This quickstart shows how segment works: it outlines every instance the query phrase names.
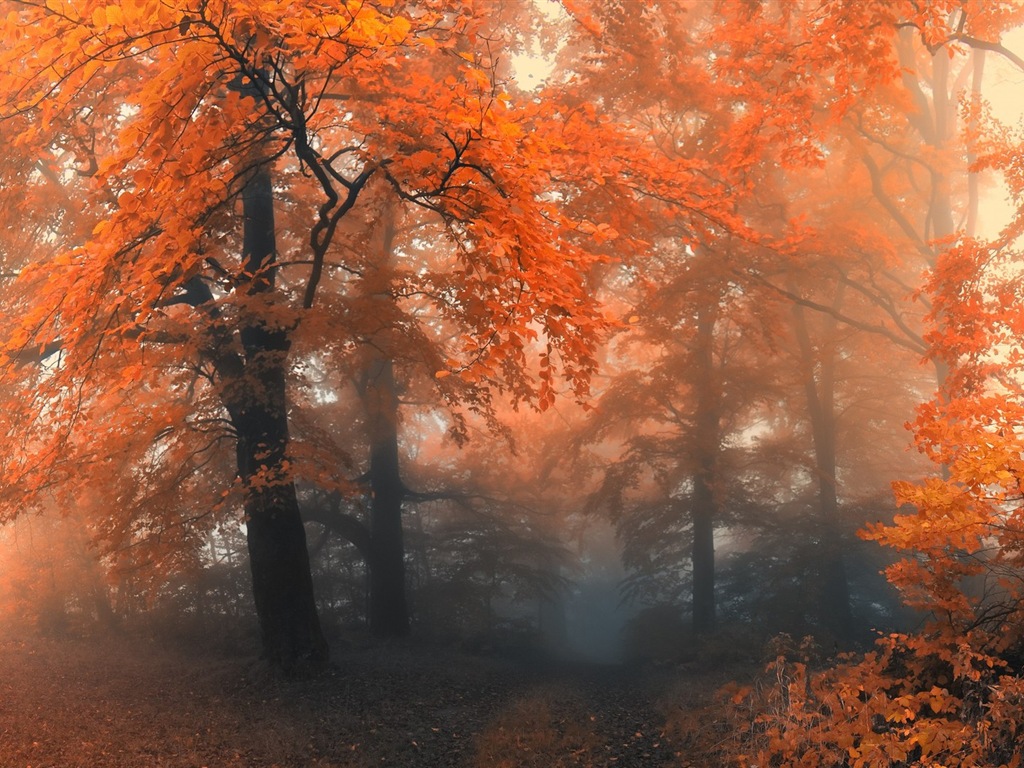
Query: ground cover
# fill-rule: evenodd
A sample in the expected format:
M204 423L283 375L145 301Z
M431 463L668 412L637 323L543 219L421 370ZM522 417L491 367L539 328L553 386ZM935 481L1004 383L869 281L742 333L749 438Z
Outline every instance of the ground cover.
M48 639L25 633L0 639L0 767L10 768L326 768L466 766L476 768L535 766L700 766L699 756L685 753L689 737L665 726L676 720L687 697L702 698L716 687L711 678L664 667L611 667L546 659L485 655L423 644L351 645L335 651L331 669L313 677L285 678L265 667L250 650L124 635L98 638Z

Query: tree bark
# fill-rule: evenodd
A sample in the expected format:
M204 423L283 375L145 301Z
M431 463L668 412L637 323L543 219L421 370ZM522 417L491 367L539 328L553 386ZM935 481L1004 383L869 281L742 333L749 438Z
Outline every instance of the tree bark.
M246 488L245 506L247 539L254 597L265 659L287 670L304 663L318 664L327 661L328 651L316 608L305 532L301 518L294 483L283 470L290 438L287 417L286 373L290 342L287 329L270 326L265 318L251 317L240 330L242 357L222 355L219 368L223 376L223 399L236 434L237 471ZM269 169L256 170L243 191L244 234L243 239L245 273L252 294L273 291L274 277L272 268L276 253L273 207L273 193Z
M367 331L362 351L363 358L354 382L363 406L370 466L365 476L368 487L368 525L340 511L340 497L334 497L330 507L316 506L309 511L313 517L355 545L366 560L368 575L368 617L371 633L380 638L405 637L411 632L406 586L405 551L403 529L403 504L409 493L402 479L398 443L399 398L391 352L397 331L389 318L393 317L391 273L395 227L393 210L385 204L378 220L380 243L379 260L365 273L361 290L367 305L365 312L377 324Z
M818 561L822 577L821 592L821 615L826 628L841 640L853 639L854 623L850 603L849 583L845 565L839 521L839 510L837 484L837 462L836 425L834 409L834 364L830 341L826 350L821 350L816 354L810 339L803 307L794 304L792 311L801 360L801 373L812 431L815 473L818 481L818 507L822 538ZM835 320L830 318L828 333L830 339L835 329ZM837 306L841 300L841 287L836 299Z
M372 633L379 637L401 637L409 634L410 628L405 583L405 558L402 516L402 507L406 492L400 473L397 424L398 402L392 360L380 356L373 359L368 366L363 391L363 398L366 408L370 446L369 480L371 497L370 509L371 556L369 564L370 590L370 625Z
M399 400L393 360L397 329L394 325L392 270L396 229L395 212L391 204L384 203L376 226L380 238L378 259L365 278L362 288L370 308L368 312L380 325L368 334L358 388L363 402L369 451L369 514L370 554L368 560L369 582L369 624L373 635L384 638L405 637L411 632L406 590L405 552L403 530L403 504L408 493L401 476L398 440Z

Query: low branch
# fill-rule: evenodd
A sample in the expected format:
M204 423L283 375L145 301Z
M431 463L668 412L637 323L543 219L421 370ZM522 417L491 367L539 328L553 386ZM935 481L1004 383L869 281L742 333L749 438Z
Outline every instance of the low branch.
M934 252L920 236L914 227L888 195L884 188L881 171L869 154L865 152L862 156L862 161L867 169L871 178L872 189L874 196L929 264L933 264L936 256Z
M353 515L342 511L340 494L331 494L327 499L317 494L314 499L308 500L301 505L302 519L307 522L316 522L353 544L368 563L372 557L372 541L370 532L366 525Z
M982 40L966 34L956 34L949 38L948 42L960 42L965 44L974 49L976 49L994 52L1002 56L1024 72L1024 58L1023 58L1007 48L1001 43Z
M63 341L58 339L36 347L29 348L28 346L22 347L19 351L7 355L7 360L14 363L18 367L31 363L40 363L47 358L60 351L63 346Z
M908 325L887 295L874 293L861 284L842 275L841 279L843 283L864 296L873 304L883 310L890 318L897 327L908 339L919 345L923 352L928 349L921 335Z
M829 316L846 325L859 330L880 335L887 338L898 346L919 354L926 354L929 348L922 342L896 334L890 329L882 325L863 322L827 305L812 300L778 286L766 279L753 273L752 278L760 284L795 304L815 310Z

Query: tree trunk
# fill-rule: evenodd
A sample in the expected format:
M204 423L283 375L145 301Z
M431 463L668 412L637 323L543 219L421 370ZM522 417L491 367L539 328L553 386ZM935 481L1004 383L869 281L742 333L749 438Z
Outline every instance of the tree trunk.
M854 634L854 623L851 610L849 586L843 553L842 538L839 523L839 509L837 488L836 427L834 408L834 364L830 341L827 350L820 350L816 356L809 336L803 306L793 305L794 326L801 354L801 372L812 430L815 472L818 480L818 504L822 538L818 561L821 573L821 615L826 628L840 640L851 640ZM835 320L830 322L829 337L835 332ZM841 301L841 289L836 298L837 306Z
M340 496L334 497L330 508L310 510L315 519L330 527L357 547L366 560L368 575L368 618L371 632L379 638L406 637L411 630L407 600L402 508L408 492L401 478L398 442L398 393L390 351L395 343L391 337L398 333L393 324L391 265L395 226L391 209L385 204L378 220L381 242L378 262L364 274L360 291L368 304L364 314L376 324L367 330L359 373L354 382L363 405L369 454L369 468L366 476L369 486L369 525L340 511Z
M714 334L717 317L717 305L708 304L699 310L697 324L696 355L696 395L697 403L695 444L698 469L693 479L692 517L693 533L692 564L692 626L695 633L708 633L714 629L716 621L714 532L716 520L719 516L714 489L721 439L719 395L715 373L714 350Z
M249 318L240 333L244 358L220 369L234 368L236 375L225 377L223 398L236 434L238 473L247 489L245 503L247 538L255 605L259 622L264 656L273 664L289 670L302 663L323 663L328 657L328 647L322 633L315 602L306 538L293 481L282 469L289 443L286 386L287 361L290 344L287 330L269 325L264 318ZM243 193L245 277L249 280L251 294L273 291L275 248L272 183L268 169L259 169L247 183Z
M410 624L407 600L402 510L407 491L401 477L398 443L398 418L399 402L392 355L396 333L392 275L393 251L396 232L395 211L389 203L381 206L376 230L380 238L378 258L373 268L365 274L362 289L369 306L368 313L380 325L368 334L359 388L364 407L369 449L369 472L370 498L369 511L370 551L368 559L369 583L369 620L371 631L377 637L402 637L409 634Z
M405 581L405 559L402 518L402 506L406 491L400 475L397 426L398 404L392 361L378 355L367 366L363 395L367 415L370 446L370 463L369 476L371 496L370 507L371 556L369 564L370 590L370 625L372 633L379 637L400 637L408 635L410 630Z
M255 605L260 626L264 655L271 663L288 669L302 662L320 663L327 660L327 645L321 631L314 596L305 532L300 515L294 485L290 479L274 478L274 468L280 468L288 442L287 424L275 408L261 406L244 409L232 417L237 436L237 453L240 478L248 487L245 503L247 540Z

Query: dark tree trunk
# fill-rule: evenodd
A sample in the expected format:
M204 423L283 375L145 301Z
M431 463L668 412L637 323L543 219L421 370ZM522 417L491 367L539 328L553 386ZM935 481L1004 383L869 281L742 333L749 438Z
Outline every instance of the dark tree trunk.
M837 459L836 426L834 407L834 362L830 341L827 349L820 350L816 356L810 339L803 308L796 304L793 308L794 324L801 357L801 372L811 425L816 474L818 482L819 512L822 538L818 561L821 574L822 618L827 629L840 639L849 641L854 635L854 622L851 610L849 584L845 564L840 526L837 484ZM830 321L829 336L834 332L835 321ZM841 290L836 299L837 306L841 301Z
M406 576L402 510L408 491L401 478L398 438L399 398L391 355L396 332L391 279L392 250L395 228L392 211L385 204L378 220L380 243L379 261L363 275L362 296L366 303L365 316L376 324L367 330L359 374L354 382L363 405L369 454L369 468L365 477L369 487L368 524L341 512L341 496L335 496L329 506L315 506L309 511L314 518L354 544L365 558L368 572L368 620L373 635L384 638L405 637L411 632L406 590Z
M384 357L375 357L367 367L363 395L367 415L370 446L370 461L369 478L371 495L370 510L371 554L369 565L370 593L370 625L372 633L380 637L401 637L409 634L410 628L406 595L402 508L406 490L400 475L397 426L398 402L392 362Z
M714 629L716 622L714 530L719 516L714 488L721 440L719 392L715 373L714 352L714 333L717 316L717 305L708 305L699 309L695 355L696 395L697 403L695 443L698 470L694 477L692 520L693 530L692 569L692 625L695 633L708 633Z
M261 630L264 655L271 663L289 669L300 663L323 663L329 652L320 625L314 597L307 544L293 481L281 472L289 441L286 387L287 360L290 344L287 331L255 316L247 318L241 332L243 359L223 353L218 368L236 373L225 377L223 397L236 433L238 472L247 489L245 504L247 536L255 605ZM275 248L272 183L268 169L261 169L249 180L243 192L245 277L249 280L251 294L273 291Z
M283 415L275 406L243 407L231 416L237 435L237 455L240 478L249 486L245 502L247 538L255 605L260 626L264 655L271 662L287 669L304 662L321 663L327 660L327 645L321 631L314 596L306 538L292 481L274 477L274 471L281 466L288 441L288 431ZM266 395L283 394L283 386L277 387L265 373L260 384L266 385Z
M407 600L402 510L407 491L401 477L398 443L399 400L392 357L397 333L392 278L396 225L392 206L386 203L381 206L377 227L380 251L374 267L365 274L362 289L368 305L368 314L380 325L368 334L359 389L363 401L369 449L369 528L370 550L367 563L369 574L369 620L371 631L375 636L384 638L403 637L410 633L410 624Z

